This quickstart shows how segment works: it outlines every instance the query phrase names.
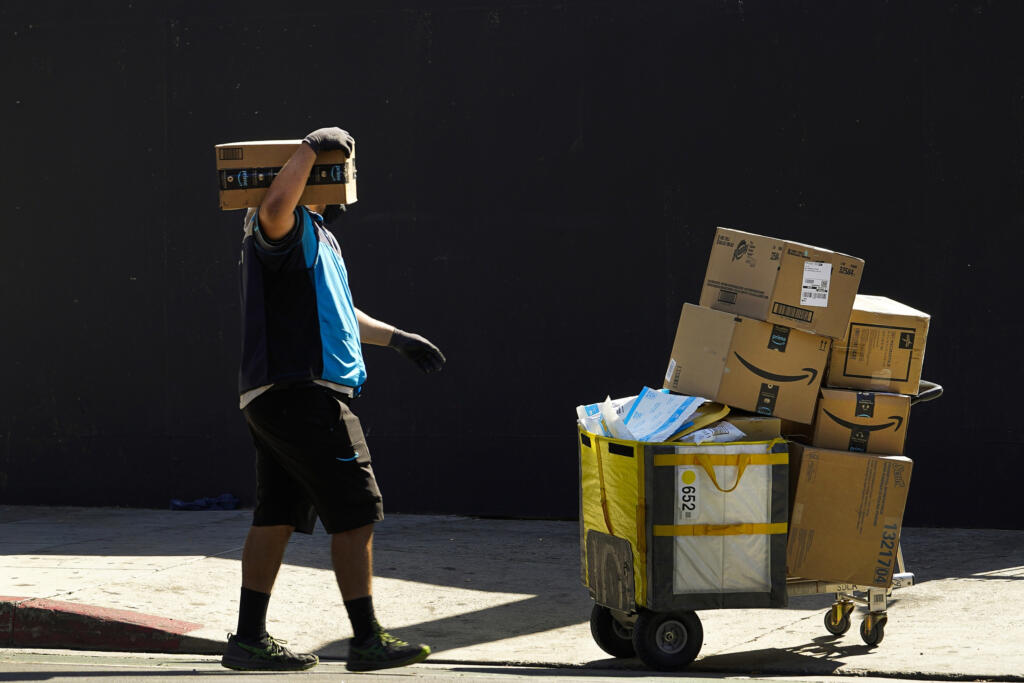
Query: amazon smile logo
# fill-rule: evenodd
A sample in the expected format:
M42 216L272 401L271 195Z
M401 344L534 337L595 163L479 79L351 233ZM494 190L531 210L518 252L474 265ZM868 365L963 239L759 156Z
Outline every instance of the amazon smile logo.
M814 368L801 368L807 374L795 375L785 375L773 373L762 369L751 363L745 359L736 352L733 352L737 359L749 370L757 376L775 383L796 382L806 379L809 386L813 384L818 374L818 370Z
M836 416L826 409L822 411L836 423L852 431L870 432L881 431L893 427L893 431L899 431L903 424L904 416L889 416L888 419L893 421L885 424L875 425L861 425L850 422Z

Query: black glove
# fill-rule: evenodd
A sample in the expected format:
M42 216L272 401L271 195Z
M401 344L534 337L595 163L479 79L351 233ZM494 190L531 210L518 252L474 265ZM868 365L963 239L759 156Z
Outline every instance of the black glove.
M414 363L424 372L428 373L441 370L446 360L444 356L437 347L420 335L407 333L396 328L393 332L389 346Z
M354 144L354 139L348 132L337 127L329 127L316 130L306 136L303 141L309 145L317 155L322 151L326 151L340 149L344 151L347 156L351 157Z

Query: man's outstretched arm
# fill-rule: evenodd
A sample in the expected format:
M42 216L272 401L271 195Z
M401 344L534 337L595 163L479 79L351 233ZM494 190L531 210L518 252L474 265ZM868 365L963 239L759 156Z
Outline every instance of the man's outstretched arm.
M360 339L362 343L381 346L388 346L395 330L394 326L375 319L365 313L357 308L356 312L360 333Z
M391 347L418 366L423 372L428 373L441 370L446 360L444 356L436 346L420 335L405 332L389 324L382 322L371 317L357 308L356 313L360 328L360 338L362 343Z
M294 212L304 190L317 155L321 151L340 149L351 155L353 139L346 131L336 127L319 129L307 135L303 142L281 169L270 186L259 209L259 220L260 228L266 238L272 241L277 241L285 237L294 226Z

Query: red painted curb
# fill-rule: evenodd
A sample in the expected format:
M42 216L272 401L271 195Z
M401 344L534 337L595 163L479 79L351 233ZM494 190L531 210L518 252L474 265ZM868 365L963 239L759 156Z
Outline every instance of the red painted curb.
M116 651L181 652L188 633L202 627L200 624L116 609L52 600L0 596L0 646L75 649L100 649Z

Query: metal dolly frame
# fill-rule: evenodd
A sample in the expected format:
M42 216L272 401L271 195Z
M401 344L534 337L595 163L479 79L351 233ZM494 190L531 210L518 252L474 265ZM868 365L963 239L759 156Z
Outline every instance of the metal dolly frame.
M596 643L607 653L620 658L638 656L651 668L666 671L679 670L695 659L703 642L703 627L695 611L684 611L670 614L653 612L640 608L625 612L595 602L590 619L591 633ZM906 571L901 545L897 545L897 565L890 586L884 588L793 577L787 579L787 598L813 595L834 594L836 599L824 616L824 627L835 636L845 634L851 626L851 614L858 604L868 609L860 627L860 634L866 645L875 646L882 642L887 621L887 601L892 591L914 585L914 574ZM933 400L942 395L943 386L921 379L919 394L912 398L911 404Z
M829 632L837 636L845 634L851 626L851 614L857 605L866 607L868 611L861 623L860 634L863 641L870 646L878 645L884 639L884 630L887 619L887 599L891 592L914 584L914 573L906 572L901 548L897 546L897 566L898 572L893 574L891 586L883 588L844 583L838 583L798 578L787 578L787 594L789 598L835 593L835 600L828 612L824 616L824 625Z

